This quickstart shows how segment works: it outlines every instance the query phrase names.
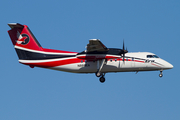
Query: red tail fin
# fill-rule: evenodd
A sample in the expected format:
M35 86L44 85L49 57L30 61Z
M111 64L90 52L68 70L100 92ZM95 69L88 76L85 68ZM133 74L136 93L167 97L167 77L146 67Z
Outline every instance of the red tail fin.
M29 26L18 24L20 23L10 23L8 24L11 28L12 29L8 31L10 37L14 46L16 47L14 48L19 47L28 49L37 50L42 50L42 47L41 46L32 33L28 27Z
M16 51L19 58L19 62L23 64L30 65L30 67L38 66L39 67L52 67L57 66L61 64L65 64L67 61L65 60L66 62L58 62L62 60L57 60L59 57L59 59L62 58L75 57L77 53L73 52L62 51L58 50L48 49L43 49L39 43L26 25L22 25L18 23L9 23L11 24L7 24L11 27L11 30L8 31L9 35L14 46Z

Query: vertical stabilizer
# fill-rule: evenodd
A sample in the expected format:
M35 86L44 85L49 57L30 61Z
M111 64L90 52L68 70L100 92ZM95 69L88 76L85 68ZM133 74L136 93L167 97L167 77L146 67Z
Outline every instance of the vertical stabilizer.
M18 24L20 23L10 23L8 24L11 28L12 29L8 31L10 37L14 46L16 47L14 48L19 47L30 49L37 50L41 50L41 46L30 30L28 27L29 26Z
M28 51L43 51L42 47L41 46L37 40L28 27L29 26L18 24L20 23L9 23L8 25L10 26L11 30L8 31L10 37L13 44L18 55L19 59L32 59L30 58L35 57L28 53Z

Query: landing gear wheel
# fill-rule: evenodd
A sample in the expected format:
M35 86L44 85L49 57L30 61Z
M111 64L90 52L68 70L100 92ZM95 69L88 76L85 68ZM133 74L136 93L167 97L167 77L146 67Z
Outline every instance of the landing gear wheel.
M159 76L160 78L163 77L163 74L161 70Z
M95 73L97 77L100 77L102 74L99 72L97 72Z
M159 77L163 77L163 76L162 72L160 75L159 73Z
M101 78L99 79L101 83L104 83L105 82L105 78L102 76L103 77L99 77Z

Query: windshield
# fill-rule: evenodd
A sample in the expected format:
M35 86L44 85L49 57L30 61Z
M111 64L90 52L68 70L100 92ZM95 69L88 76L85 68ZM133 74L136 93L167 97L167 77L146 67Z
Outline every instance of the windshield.
M147 58L160 58L156 55L147 55Z

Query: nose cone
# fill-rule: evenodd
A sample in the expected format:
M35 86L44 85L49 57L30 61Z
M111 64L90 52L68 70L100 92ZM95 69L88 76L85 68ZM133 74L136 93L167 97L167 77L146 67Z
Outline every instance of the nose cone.
M168 62L165 61L164 64L164 69L172 69L173 67L173 65Z
M166 65L166 68L171 69L173 68L173 65L169 63Z

